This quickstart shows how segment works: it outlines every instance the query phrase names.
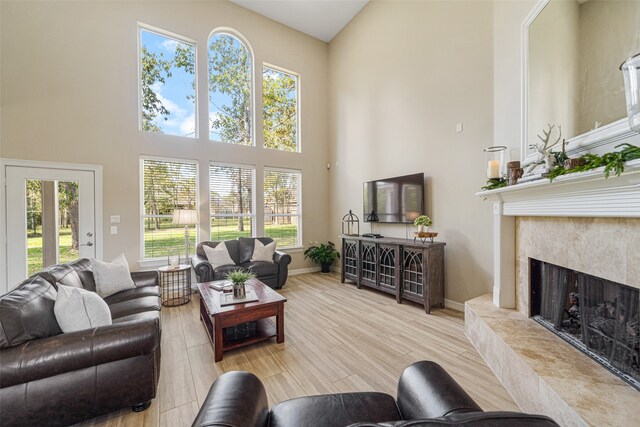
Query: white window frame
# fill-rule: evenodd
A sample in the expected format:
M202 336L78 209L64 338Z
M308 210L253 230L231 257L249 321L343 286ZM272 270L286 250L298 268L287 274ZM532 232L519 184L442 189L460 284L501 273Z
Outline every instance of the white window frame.
M208 187L209 209L208 215L209 219L210 234L212 240L214 233L211 224L213 218L235 218L239 215L230 214L214 215L210 214L212 209L211 204L211 193L212 189L210 177L210 170L211 166L250 169L252 172L252 213L249 215L244 215L242 216L251 218L251 237L256 237L257 215L257 206L256 201L257 181L256 171L257 169L255 165L248 164L230 163L210 161L209 163L208 178Z
M263 68L269 68L279 72L293 76L296 78L296 125L297 129L296 136L296 151L286 151L272 148L264 146L264 137L263 140L263 148L280 152L297 153L302 153L302 144L301 113L301 74L266 62L263 62ZM262 113L262 120L264 124L264 106L263 104ZM264 89L263 85L261 85L261 96ZM261 77L262 79L264 74L262 70Z
M144 160L167 162L192 164L195 165L195 192L196 196L195 205L195 209L199 211L199 196L200 198L199 190L200 186L199 179L199 165L197 160L189 159L173 158L141 155L139 161L140 169L139 169L140 201L140 232L139 236L140 248L140 265L144 267L156 265L160 265L160 261L166 262L166 256L147 258L145 257L144 222L147 217L172 218L172 215L158 215L148 216L145 214L144 201L145 196L144 189ZM195 227L196 233L196 245L200 240L200 227L198 223ZM194 250L189 253L195 253L195 247Z
M297 241L293 245L287 246L280 246L280 248L285 249L297 248L302 247L303 237L303 225L302 208L303 210L302 196L303 174L301 169L296 169L264 166L263 171L263 184L262 191L263 199L264 201L265 187L264 183L265 181L265 175L267 171L290 173L294 173L298 175L297 202L298 214L268 214L273 217L297 217L298 225ZM263 213L262 211L263 230L265 228L264 219L267 214L264 213L264 206L262 207ZM266 232L262 232L266 237Z
M210 107L210 96L208 83L209 81L209 71L208 67L209 61L209 49L210 39L217 34L226 34L235 37L247 48L251 61L250 73L251 77L250 99L251 109L251 144L246 147L256 147L256 104L255 100L256 96L255 57L253 49L247 38L243 36L240 32L230 27L218 27L211 31L207 39L206 47L207 51L207 59L206 76L207 86L206 90L207 94L207 112L206 116L207 126L207 139L211 142L224 144L224 142L215 139L211 139L211 130L209 120L211 114ZM242 145L240 144L228 144L231 145Z
M198 45L196 40L138 21L137 24L137 82L138 104L138 130L142 132L142 100L141 67L141 56L142 40L141 30L154 33L161 36L171 38L184 43L192 44L194 47L194 80L195 84L194 89L194 98L195 132L193 137L183 136L171 134L159 134L175 137L195 139L199 138L199 134L198 87ZM153 134L158 135L158 133Z

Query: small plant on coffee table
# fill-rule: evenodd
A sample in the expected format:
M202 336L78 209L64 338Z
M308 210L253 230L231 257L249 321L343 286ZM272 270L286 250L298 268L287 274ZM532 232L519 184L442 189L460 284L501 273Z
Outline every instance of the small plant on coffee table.
M321 272L326 273L330 272L332 263L336 260L340 258L340 253L335 249L335 245L330 240L327 244L315 242L308 248L304 251L305 259L308 258L321 266Z
M245 282L256 277L256 275L252 272L238 269L227 273L226 278L233 283L234 298L241 299L245 298L246 296Z

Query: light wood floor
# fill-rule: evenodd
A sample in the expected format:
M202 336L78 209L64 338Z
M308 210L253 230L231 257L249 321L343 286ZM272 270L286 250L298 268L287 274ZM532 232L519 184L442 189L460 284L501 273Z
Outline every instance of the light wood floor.
M190 303L180 307L162 308L162 348L160 382L157 396L149 409L141 413L134 413L127 409L85 422L81 426L164 426L171 427L190 426L213 381L224 372L234 370L251 371L261 378L266 387L270 404L293 397L326 393L375 390L395 395L398 377L405 367L417 360L432 360L441 364L485 410L519 410L513 401L464 335L463 314L449 309L435 309L427 316L421 307L411 303L397 304L392 296L364 288L359 290L352 284L341 284L338 275L314 273L290 277L284 289L280 291L288 300L285 306L285 343L277 344L274 340L225 353L223 360L216 365L211 345L199 318L199 295L194 295Z

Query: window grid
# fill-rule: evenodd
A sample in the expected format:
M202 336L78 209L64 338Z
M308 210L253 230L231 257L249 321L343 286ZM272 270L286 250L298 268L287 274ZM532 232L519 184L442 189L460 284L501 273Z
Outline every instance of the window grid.
M301 238L301 221L302 217L301 200L301 171L265 168L264 173L264 234L278 242L278 247L287 247L300 246Z
M294 152L300 152L299 135L299 79L296 74L279 69L273 66L263 65L263 136L265 148Z
M211 163L209 169L209 187L210 211L211 239L217 241L233 239L240 237L250 237L254 235L255 225L254 199L255 189L255 168L248 166L236 166Z
M253 130L253 67L252 54L247 45L236 35L226 32L216 32L208 39L208 59L209 125L209 139L215 141L243 145L254 145Z
M144 24L138 24L139 50L138 54L139 62L140 129L147 132L158 133L194 138L198 137L197 120L196 41Z
M177 160L142 159L141 164L142 206L143 204L141 223L142 259L156 259L169 256L177 256L186 254L184 231L185 227L172 224L174 209L197 209L197 163ZM197 240L197 226L189 226L191 248L195 247Z

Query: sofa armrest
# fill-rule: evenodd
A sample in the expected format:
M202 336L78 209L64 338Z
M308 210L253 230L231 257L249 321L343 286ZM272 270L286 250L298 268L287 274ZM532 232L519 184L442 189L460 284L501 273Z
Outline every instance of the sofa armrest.
M406 368L399 380L397 401L398 407L404 420L431 418L441 417L456 413L475 412L483 411L455 380L437 363L429 361L419 361Z
M199 283L204 282L212 281L214 276L214 271L212 266L209 262L207 258L199 255L193 255L191 258L191 263L194 270L197 276L197 280Z
M158 286L159 284L158 273L155 269L150 271L146 271L132 272L131 275L132 278L136 287L151 286Z
M210 426L241 427L263 427L267 425L269 409L265 388L258 378L252 373L240 371L232 371L219 376L211 387L207 396L196 418L191 427Z
M45 338L30 340L20 345L0 350L0 368L1 388L49 377L63 373L137 356L150 354L158 350L160 345L160 331L159 318L140 321L129 321L91 329L61 334Z
M286 282L288 275L288 266L291 262L291 257L289 254L279 251L275 251L273 260L278 266L278 288L281 288Z

